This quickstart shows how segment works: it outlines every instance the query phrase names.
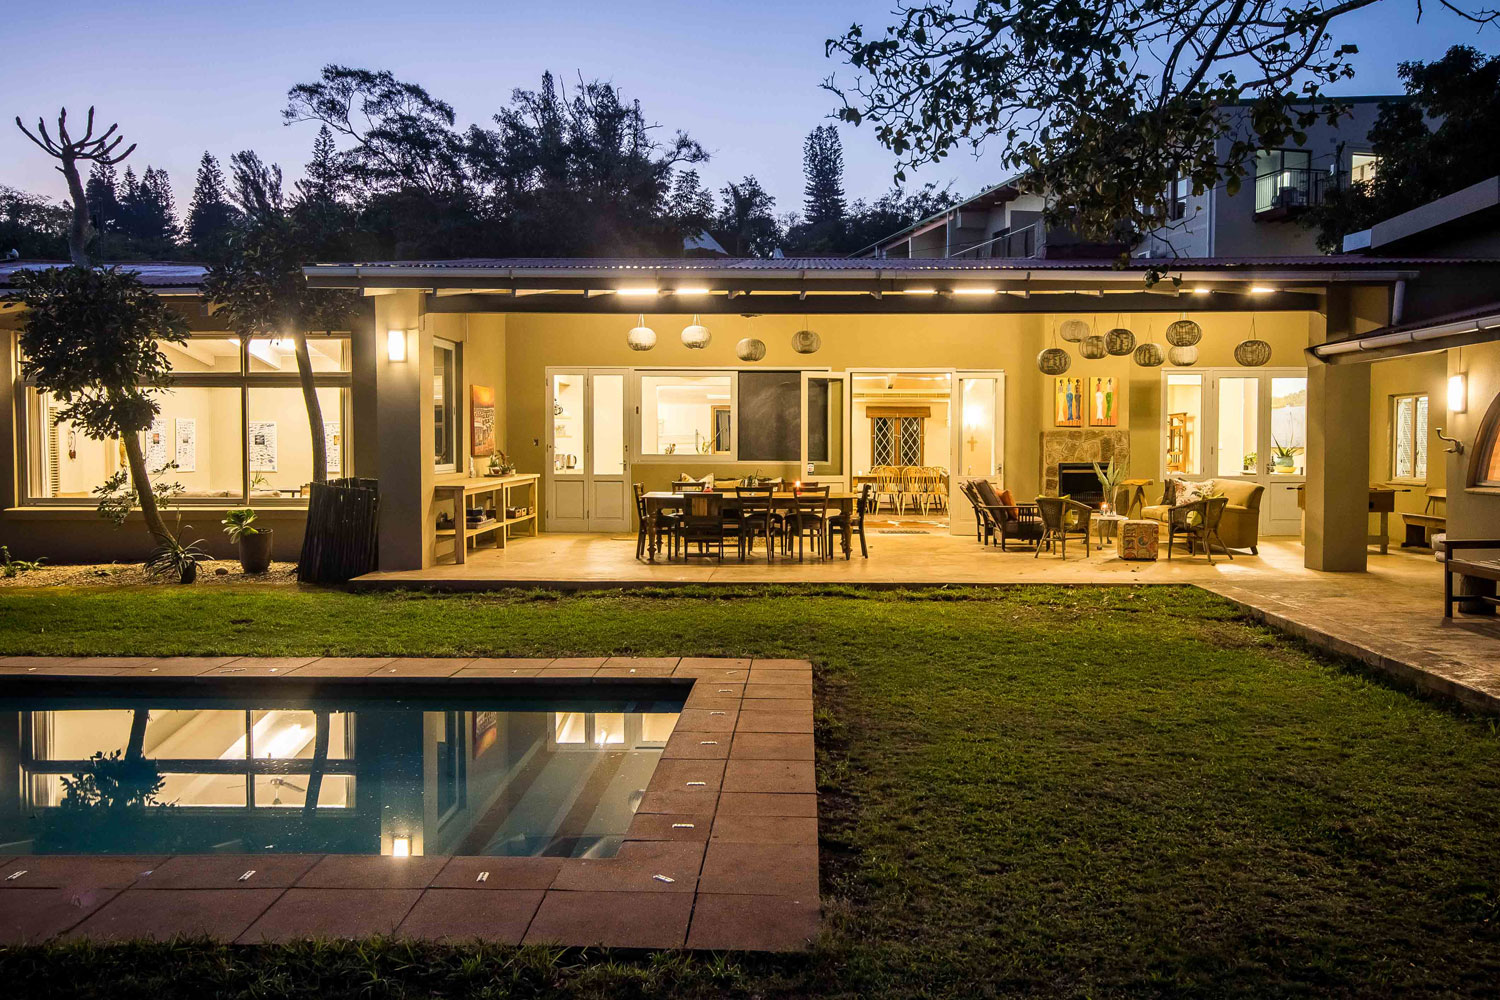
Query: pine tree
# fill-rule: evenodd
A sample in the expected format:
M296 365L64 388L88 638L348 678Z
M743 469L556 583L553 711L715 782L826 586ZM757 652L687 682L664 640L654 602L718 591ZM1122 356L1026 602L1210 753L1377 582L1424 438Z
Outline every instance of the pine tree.
M86 202L92 225L101 234L113 231L119 222L120 209L117 174L113 164L95 161L89 175L86 188Z
M205 151L201 160L185 233L187 241L194 256L198 259L212 262L224 259L231 234L238 220L238 214L228 200L224 176L217 160Z
M339 201L344 187L343 175L339 165L333 135L326 123L320 129L314 141L312 158L304 168L304 179L295 183L300 202L310 205L327 205Z
M816 228L836 228L845 217L842 146L837 130L832 124L813 128L804 143L805 206L806 224Z

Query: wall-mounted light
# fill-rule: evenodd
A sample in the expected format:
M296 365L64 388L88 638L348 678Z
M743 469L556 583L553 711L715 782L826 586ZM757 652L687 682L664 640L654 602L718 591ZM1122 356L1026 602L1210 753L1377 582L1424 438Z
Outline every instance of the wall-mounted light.
M409 857L411 854L411 845L410 838L405 836L393 837L392 842L392 857Z
M1467 403L1467 396L1466 373L1460 372L1449 376L1447 386L1447 409L1452 413L1462 413L1466 411Z
M407 359L407 334L405 330L390 329L387 336L387 352L389 361L395 363L404 363Z

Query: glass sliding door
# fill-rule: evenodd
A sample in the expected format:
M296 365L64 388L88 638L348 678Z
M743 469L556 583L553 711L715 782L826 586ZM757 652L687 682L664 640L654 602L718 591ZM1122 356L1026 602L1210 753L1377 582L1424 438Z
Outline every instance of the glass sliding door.
M847 489L849 484L849 399L847 374L803 371L802 375L801 410L801 463L799 467L804 480L829 484L836 489Z
M1164 420L1162 443L1163 477L1238 479L1257 483L1266 488L1261 503L1260 533L1266 536L1300 535L1301 521L1297 492L1305 481L1306 409L1306 375L1303 369L1250 370L1235 368L1163 372Z

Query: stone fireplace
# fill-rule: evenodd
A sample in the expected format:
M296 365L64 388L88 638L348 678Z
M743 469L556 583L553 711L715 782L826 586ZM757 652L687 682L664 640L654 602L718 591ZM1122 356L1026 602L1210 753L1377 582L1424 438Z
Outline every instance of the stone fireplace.
M1092 476L1092 463L1097 462L1103 467L1113 458L1120 467L1128 467L1130 458L1129 431L1125 428L1061 428L1041 431L1041 474L1042 492L1047 495L1058 495L1060 491L1060 467L1066 463L1087 463L1086 467ZM1099 493L1095 477L1094 492Z

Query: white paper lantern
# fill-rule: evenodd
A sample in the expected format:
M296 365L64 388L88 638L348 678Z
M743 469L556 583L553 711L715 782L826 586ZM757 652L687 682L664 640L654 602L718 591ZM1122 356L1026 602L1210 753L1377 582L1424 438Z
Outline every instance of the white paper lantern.
M1080 345L1080 353L1083 358L1091 360L1096 360L1104 358L1108 354L1105 336L1094 334L1084 338Z
M695 314L693 323L682 330L681 338L684 346L690 349L705 349L711 341L710 331L699 323L699 317Z
M765 357L767 349L764 342L755 338L743 338L736 345L736 355L740 360L750 362L760 361Z
M1105 335L1107 354L1114 356L1125 356L1130 354L1134 351L1136 344L1136 338L1133 332L1126 328L1118 327L1108 331Z
M651 350L657 342L657 334L645 324L643 315L638 317L638 325L630 330L627 335L627 346L634 351L642 352Z
M1171 365L1185 367L1195 365L1198 360L1198 349L1194 346L1172 346L1168 352L1168 359Z
M1165 338L1172 347L1191 347L1199 343L1203 335L1202 327L1194 321L1184 319L1170 323L1165 332Z
M1075 319L1063 321L1058 330L1058 335L1062 340L1074 343L1080 342L1091 333L1090 325L1083 321Z
M1038 368L1041 372L1048 375L1060 375L1066 372L1071 364L1071 359L1068 353L1060 348L1053 347L1045 349L1038 354L1037 361Z
M821 337L816 332L804 329L793 334L791 344L794 351L800 354L813 354L821 348Z

